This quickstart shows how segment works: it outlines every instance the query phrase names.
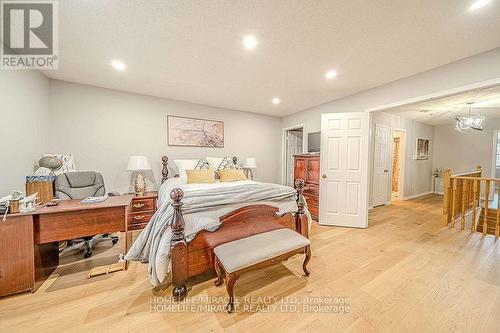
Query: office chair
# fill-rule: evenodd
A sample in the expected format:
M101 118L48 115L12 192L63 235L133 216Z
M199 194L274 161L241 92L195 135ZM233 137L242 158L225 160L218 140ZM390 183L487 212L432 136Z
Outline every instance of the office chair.
M55 196L60 199L64 200L69 199L83 199L87 197L101 196L105 195L105 187L103 178L100 173L89 171L82 172L69 172L58 175L55 181ZM92 254L92 244L96 235L90 235L82 238L85 244L85 251L84 258L89 258ZM114 245L118 242L118 237L115 236L111 236L111 240ZM108 234L104 234L102 238L108 238ZM73 240L68 240L68 245L71 245ZM109 193L110 196L118 194L115 193Z

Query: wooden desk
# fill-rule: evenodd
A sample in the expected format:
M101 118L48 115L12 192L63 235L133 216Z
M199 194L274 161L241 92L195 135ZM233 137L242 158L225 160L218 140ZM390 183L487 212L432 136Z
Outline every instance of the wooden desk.
M131 228L129 224L131 211L132 195L110 197L102 203L81 204L79 200L63 200L58 206L50 207L42 207L31 213L8 215L6 222L0 221L0 296L8 295L29 290L35 292L57 267L59 263L59 254L58 247L59 241L106 233L121 232L126 232L125 243L125 252L130 248L132 237Z

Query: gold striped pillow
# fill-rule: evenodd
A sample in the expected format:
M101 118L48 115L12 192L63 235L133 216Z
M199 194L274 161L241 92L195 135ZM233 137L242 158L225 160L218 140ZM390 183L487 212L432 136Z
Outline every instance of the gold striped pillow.
M213 169L206 169L202 170L186 170L187 178L187 184L198 183L215 183L215 173Z
M243 170L239 169L222 169L224 170L219 170L220 181L223 182L231 182L245 180L248 178L245 175Z

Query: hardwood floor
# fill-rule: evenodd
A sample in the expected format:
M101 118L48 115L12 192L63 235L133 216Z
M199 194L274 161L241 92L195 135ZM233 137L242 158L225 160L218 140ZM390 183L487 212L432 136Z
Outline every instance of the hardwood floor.
M362 230L312 225L312 256L309 266L311 273L309 278L302 276L302 255L295 256L283 264L241 276L235 288L235 295L245 298L241 304L263 306L258 313L240 312L229 314L224 312L180 313L151 311L152 297L170 296L171 288L154 290L150 287L147 272L147 265L132 263L129 270L87 280L85 276L91 266L113 261L121 248L120 243L113 248L108 242L99 243L92 261L71 261L80 258L81 252L60 260L65 262L35 294L23 294L0 299L0 325L2 332L51 331L176 332L337 332L397 331L414 332L457 331L498 332L500 328L500 242L489 236L482 238L480 234L445 228L440 225L441 196L429 196L370 210L370 228ZM291 311L284 313L270 311L278 305L320 296L327 297L349 298L350 313L296 313ZM226 297L225 289L213 287L213 278L207 277L190 290L190 304L203 302L206 297ZM263 297L278 297L277 301Z

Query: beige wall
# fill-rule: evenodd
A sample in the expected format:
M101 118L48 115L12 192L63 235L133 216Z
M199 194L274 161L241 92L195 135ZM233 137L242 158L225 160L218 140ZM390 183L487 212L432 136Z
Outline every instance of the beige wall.
M254 173L256 180L270 182L280 182L280 172L279 167L281 155L281 118L181 102L60 81L51 80L51 130L49 145L53 153L72 153L75 157L77 168L81 170L93 170L101 172L105 179L107 190L127 192L132 190L131 176L125 169L129 155L144 155L148 157L153 166L153 173L148 175L149 180L148 189L157 188L161 174L161 155L167 155L170 159L201 158L209 156L236 156L242 160L246 157L257 157L258 168ZM166 115L176 115L225 121L225 148L173 147L166 144Z
M487 119L485 122L485 129L482 131L474 131L465 134L456 131L454 125L435 126L435 139L433 168L450 168L454 174L468 172L475 170L477 164L482 166L486 177L494 177L495 173L492 170L494 142L493 144L495 130L500 130L500 119Z
M33 173L34 166L47 146L49 106L49 90L50 86L49 79L37 71L19 70L0 70L0 142L2 143L0 165L0 197L8 194L13 190L25 191L25 176Z

